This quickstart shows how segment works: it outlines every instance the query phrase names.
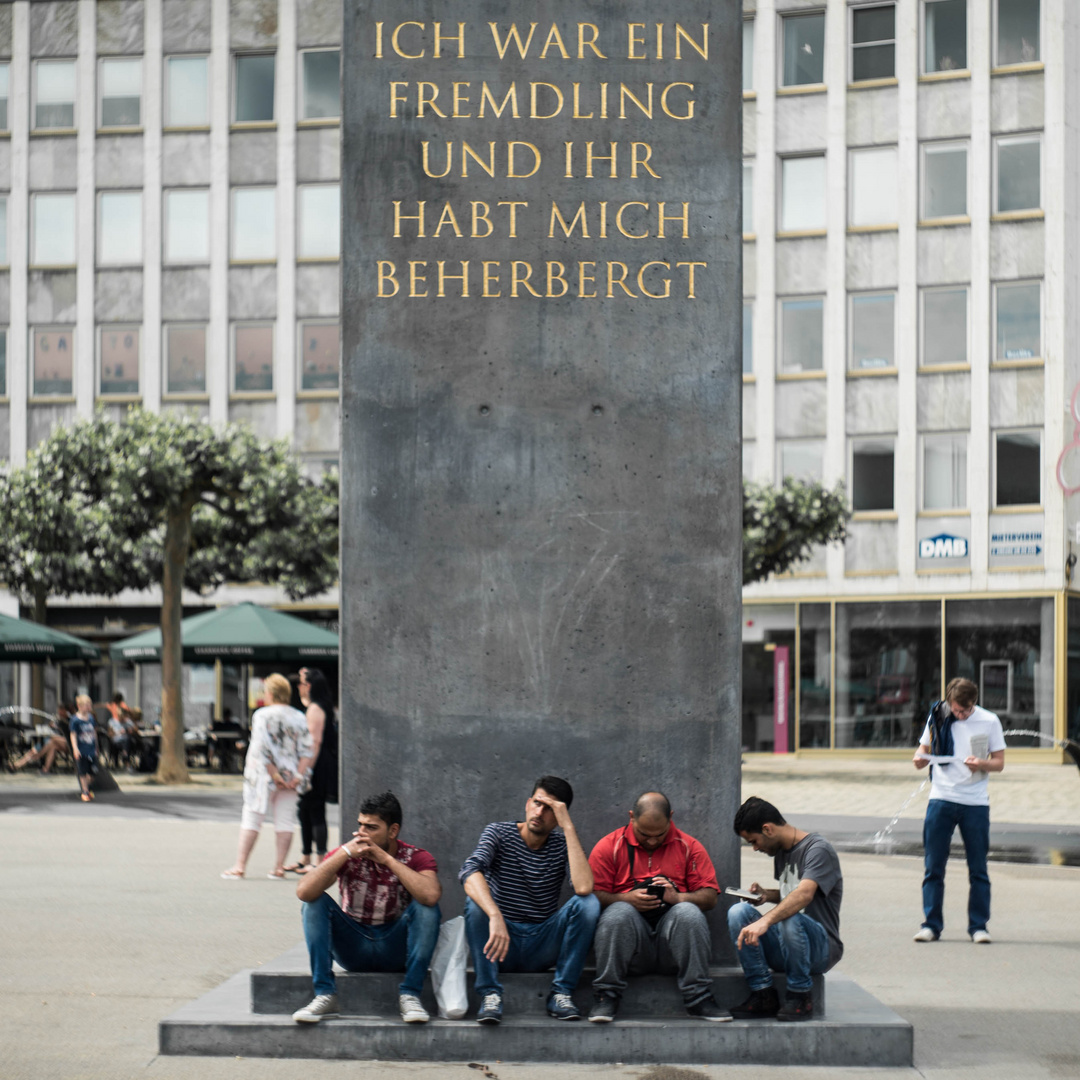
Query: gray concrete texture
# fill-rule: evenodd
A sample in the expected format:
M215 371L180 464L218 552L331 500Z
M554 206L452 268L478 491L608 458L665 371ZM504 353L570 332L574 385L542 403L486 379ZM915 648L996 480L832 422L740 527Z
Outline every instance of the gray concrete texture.
M697 34L709 23L708 63L684 42L676 62L672 20L663 61L627 61L627 22L656 23L654 4L585 2L573 12L549 0L529 8L538 29L527 61L511 46L500 63L487 24L506 30L512 18L499 0L471 0L452 14L466 25L466 56L433 61L373 60L375 20L396 26L397 4L345 4L343 156L343 506L342 612L345 805L388 786L403 796L410 828L429 838L454 874L486 822L520 816L534 777L549 772L569 778L579 795L572 811L584 836L619 826L638 792L659 785L729 875L737 857L729 822L738 801L740 549L740 157L739 12L733 3L682 4L678 20ZM483 82L501 97L516 82L521 118L456 121L416 113L416 83L436 80L447 103L451 80L471 82L475 111ZM420 143L433 144L431 171L441 171L447 140L496 149L496 177L475 168L434 181L423 174ZM567 267L568 295L510 297L510 261L529 262L541 294L549 259ZM560 118L530 119L529 81L557 83L566 97ZM543 163L531 179L507 178L506 145L511 139L536 145ZM671 263L671 298L643 298L636 269L651 260ZM654 119L617 119L620 82L641 96L654 83ZM571 218L582 204L590 218L589 238L549 231L553 201ZM615 209L630 199L648 203L628 232L649 228L650 238L632 240L616 232ZM669 99L696 102L692 122L662 114L659 94L669 82L690 82ZM622 154L616 180L604 161L584 180L584 140ZM376 296L376 260L394 261L404 292L391 299ZM577 59L577 21L597 24L603 58ZM469 236L470 199L488 203L496 226L487 239ZM606 298L606 260L628 264L632 294ZM427 236L406 223L395 240L393 199L409 214L427 199ZM478 274L483 259L501 262L501 299L484 299ZM647 141L657 175L630 176L630 140ZM436 299L438 260L452 273L470 260L470 296L455 281ZM432 233L447 200L466 223L464 238ZM427 262L428 298L409 298L408 260ZM573 59L535 57L557 22ZM689 228L668 222L664 240L657 237L658 200L673 214L689 203ZM409 18L425 23L430 57L432 22L447 12L430 2L410 8ZM596 273L596 299L577 298L579 259ZM389 118L388 83L408 82L399 119ZM575 81L594 120L569 120ZM498 200L522 200L515 239ZM682 260L703 260L692 300ZM610 120L600 120L599 82L611 87ZM574 178L564 178L566 140L576 143ZM608 203L610 238L600 238L599 201Z

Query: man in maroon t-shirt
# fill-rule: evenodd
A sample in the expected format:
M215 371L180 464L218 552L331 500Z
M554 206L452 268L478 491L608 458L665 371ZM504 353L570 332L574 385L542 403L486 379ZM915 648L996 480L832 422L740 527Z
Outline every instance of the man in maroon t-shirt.
M420 1002L422 987L438 937L440 918L438 903L441 893L436 862L427 851L399 840L402 812L399 800L389 791L365 800L360 810L354 838L328 854L319 866L304 876L297 887L297 897L303 901L303 927L310 958L315 998L292 1016L296 1022L312 1023L339 1015L333 961L348 971L404 971L398 998L400 1014L405 1023L426 1022L430 1017ZM341 907L326 892L336 880L341 892Z

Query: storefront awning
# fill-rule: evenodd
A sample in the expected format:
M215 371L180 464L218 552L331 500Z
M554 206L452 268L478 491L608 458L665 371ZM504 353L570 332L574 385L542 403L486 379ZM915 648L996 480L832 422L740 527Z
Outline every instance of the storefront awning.
M97 646L72 635L32 622L0 614L0 662L34 662L70 660L97 660L100 656L100 650Z

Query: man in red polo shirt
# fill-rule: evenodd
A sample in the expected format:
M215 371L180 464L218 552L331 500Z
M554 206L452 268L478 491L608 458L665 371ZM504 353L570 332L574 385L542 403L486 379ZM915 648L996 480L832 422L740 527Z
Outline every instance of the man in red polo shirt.
M731 1021L731 1014L719 1007L712 995L712 982L708 968L711 941L705 913L717 904L719 887L711 859L700 843L674 826L669 801L661 792L651 791L640 795L630 813L628 825L605 836L595 846L588 860L594 876L594 893L603 908L593 941L597 966L591 1022L602 1023L614 1020L628 974L675 973L689 1015L712 1021Z

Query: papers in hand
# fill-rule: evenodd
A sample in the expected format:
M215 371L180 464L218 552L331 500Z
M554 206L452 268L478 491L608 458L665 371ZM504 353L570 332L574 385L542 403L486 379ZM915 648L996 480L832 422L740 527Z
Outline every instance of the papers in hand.
M932 764L940 765L957 764L962 763L962 759L956 756L934 755L922 753L916 753L915 758L921 760L925 760Z

